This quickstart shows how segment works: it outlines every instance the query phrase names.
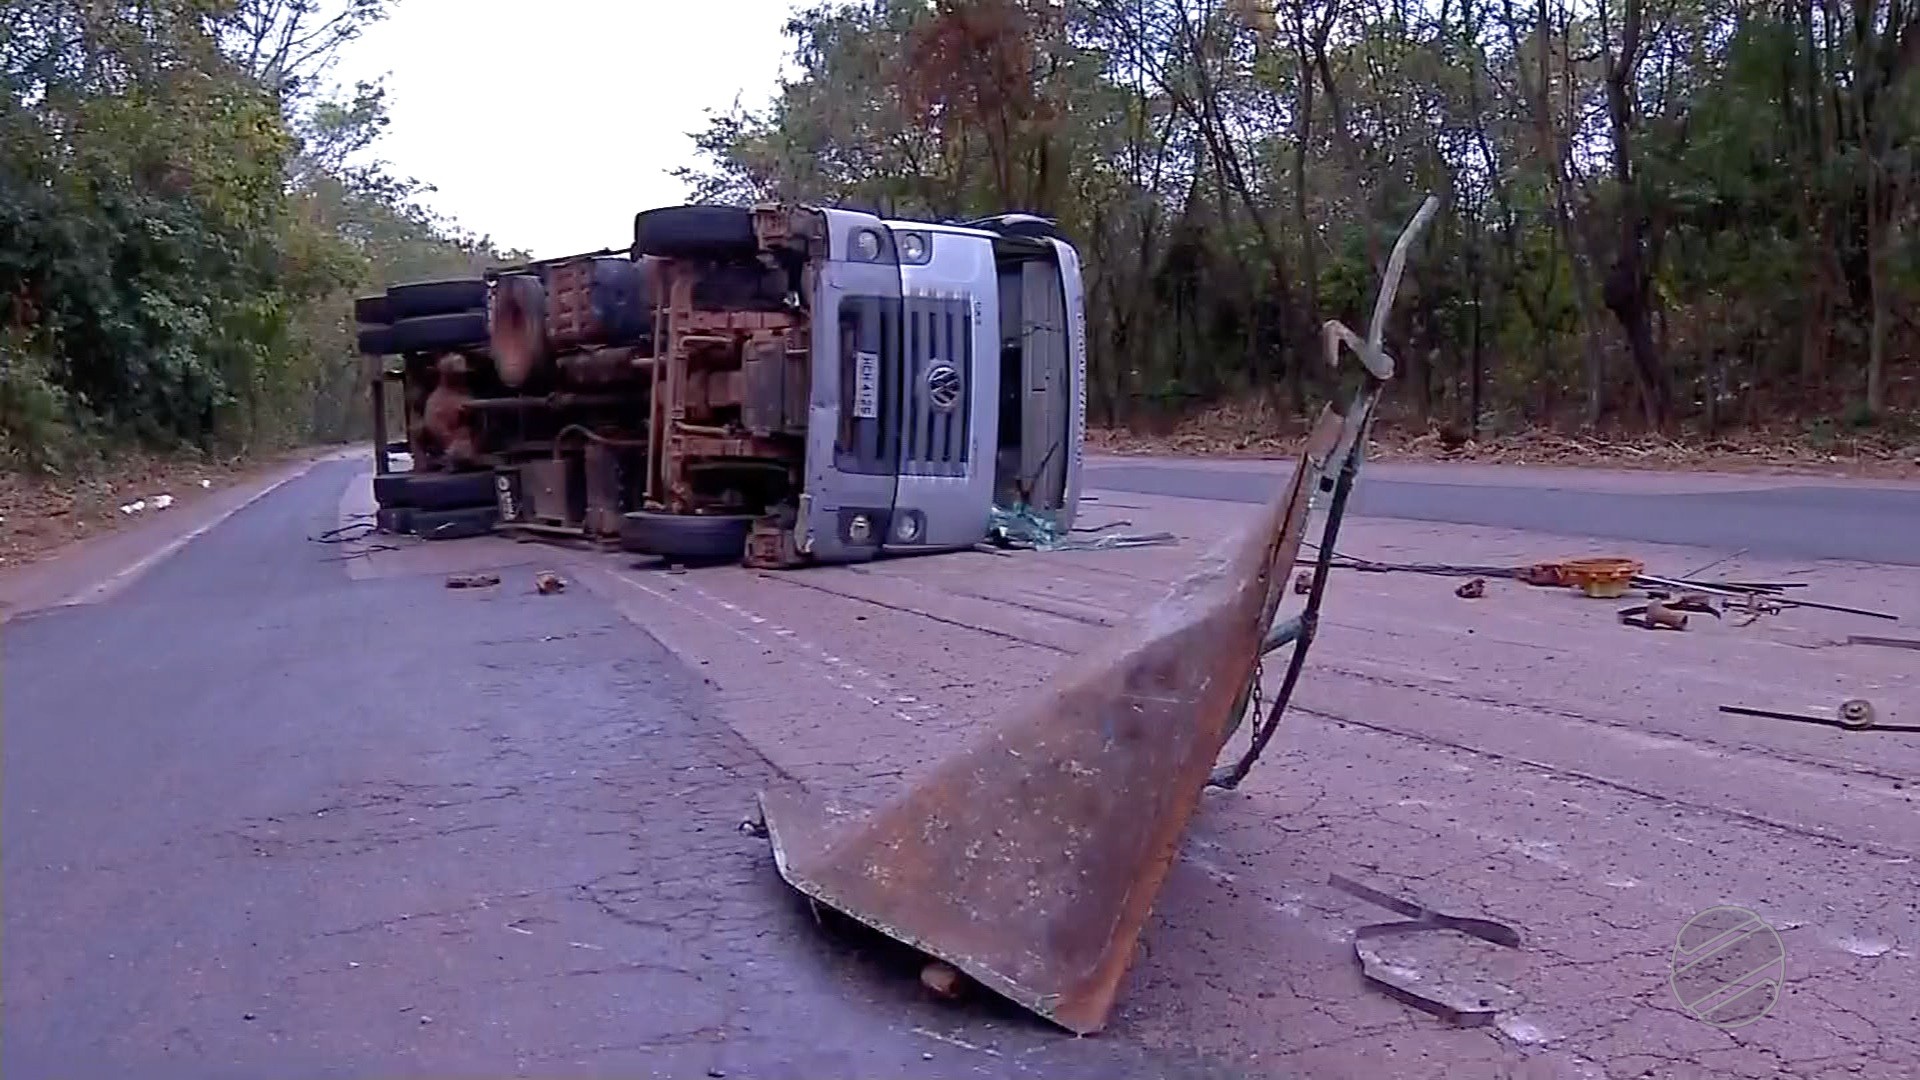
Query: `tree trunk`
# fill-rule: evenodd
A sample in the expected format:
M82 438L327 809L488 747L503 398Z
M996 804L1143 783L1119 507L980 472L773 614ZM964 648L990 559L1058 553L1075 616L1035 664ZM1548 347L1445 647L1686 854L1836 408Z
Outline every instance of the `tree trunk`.
M1613 145L1612 167L1619 198L1616 253L1605 283L1603 300L1624 329L1646 421L1653 430L1664 428L1671 414L1670 387L1651 331L1651 266L1647 251L1648 235L1647 207L1635 166L1635 82L1642 41L1642 0L1626 0L1618 54L1610 61L1605 78L1605 93ZM1599 7L1602 32L1606 33L1607 9L1604 3Z

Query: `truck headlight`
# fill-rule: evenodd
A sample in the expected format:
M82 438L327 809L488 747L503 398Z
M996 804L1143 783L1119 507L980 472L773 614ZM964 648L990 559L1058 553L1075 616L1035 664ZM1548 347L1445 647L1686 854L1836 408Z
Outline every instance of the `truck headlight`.
M878 233L869 229L863 229L856 232L853 239L853 246L855 258L860 261L874 261L878 259L881 251L881 240Z
M911 543L919 539L920 525L918 518L911 514L902 514L896 521L893 531L896 540L903 543Z
M848 524L848 538L857 543L864 543L870 538L872 530L871 521L867 515L860 514L854 516Z

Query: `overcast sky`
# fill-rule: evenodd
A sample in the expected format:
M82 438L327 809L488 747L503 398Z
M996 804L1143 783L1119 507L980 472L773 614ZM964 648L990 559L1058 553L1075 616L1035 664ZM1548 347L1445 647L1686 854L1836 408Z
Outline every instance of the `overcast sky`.
M685 193L670 171L695 159L688 133L702 128L705 110L727 110L736 99L757 108L776 90L788 44L781 31L795 2L788 0L400 0L392 17L346 48L332 77L344 84L385 75L392 122L376 153L399 172L435 186L429 204L470 230L544 257L630 244L632 215L640 209L681 201Z

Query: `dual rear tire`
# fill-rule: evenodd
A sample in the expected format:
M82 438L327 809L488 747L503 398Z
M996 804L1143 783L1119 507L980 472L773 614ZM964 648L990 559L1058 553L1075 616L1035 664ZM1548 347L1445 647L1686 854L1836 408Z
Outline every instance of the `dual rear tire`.
M353 306L358 324L357 345L362 354L375 355L447 351L482 347L488 342L487 300L489 287L484 279L475 277L424 281L391 286L385 293L357 298Z
M394 473L375 476L372 484L378 509L375 522L381 531L413 534L429 540L451 539L481 535L492 532L498 516L493 472L470 472L441 474Z

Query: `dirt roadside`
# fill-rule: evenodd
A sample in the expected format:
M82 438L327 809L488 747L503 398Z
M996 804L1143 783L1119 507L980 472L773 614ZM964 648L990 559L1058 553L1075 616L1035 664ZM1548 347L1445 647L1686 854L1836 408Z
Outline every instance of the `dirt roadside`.
M250 502L322 461L361 452L355 446L313 448L274 456L273 460L218 466L178 462L147 463L127 469L112 480L102 478L83 485L26 482L17 477L0 478L12 486L1 488L9 500L0 531L8 553L0 563L0 621L55 604L101 598Z
M1920 480L1920 425L1909 419L1876 431L1782 429L1745 432L1683 441L1645 434L1567 434L1535 430L1468 441L1464 434L1382 423L1375 428L1369 454L1374 461L1466 463L1679 472L1708 472ZM1091 452L1116 455L1203 456L1211 458L1269 458L1294 456L1302 437L1296 421L1256 408L1233 406L1207 411L1158 432L1089 427L1088 446Z
M308 460L343 449L338 446L320 446L236 459L198 459L141 455L122 457L97 473L76 480L0 472L0 569L30 565L61 553L75 543L111 534L167 514L179 515L220 491L259 480L292 463Z

